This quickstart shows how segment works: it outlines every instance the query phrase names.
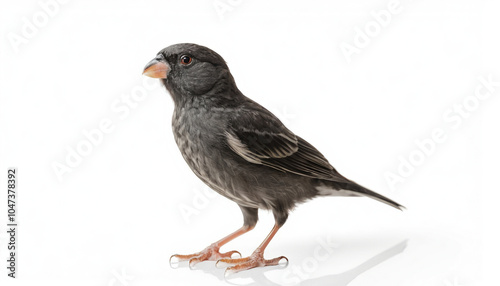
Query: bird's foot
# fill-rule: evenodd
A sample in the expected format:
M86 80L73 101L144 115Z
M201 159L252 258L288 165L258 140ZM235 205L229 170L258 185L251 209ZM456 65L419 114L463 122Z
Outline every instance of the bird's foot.
M230 275L244 270L248 270L257 267L271 266L278 265L288 265L288 259L284 256L282 256L268 260L263 258L263 252L255 251L251 256L243 258L234 259L228 258L224 258L217 261L216 266L218 268L223 268L228 267L225 272L226 277Z
M171 256L169 261L171 266L180 263L178 262L189 261L189 267L191 268L198 263L204 261L217 261L223 259L231 259L234 253L242 257L238 251L231 251L224 253L220 253L219 250L220 247L215 244L211 244L210 246L199 252L193 254L185 255L176 254Z

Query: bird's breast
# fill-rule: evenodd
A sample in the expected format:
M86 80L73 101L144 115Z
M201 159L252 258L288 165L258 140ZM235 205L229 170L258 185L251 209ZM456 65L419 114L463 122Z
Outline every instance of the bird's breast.
M219 118L214 118L214 115L207 115L205 111L184 109L179 109L174 111L172 122L172 127L176 143L183 157L194 173L201 179L212 187L215 185L221 187L224 178L220 178L224 168L221 151L224 147L221 141L222 127L224 121Z
M241 166L235 165L228 153L230 151L226 145L224 132L225 122L223 115L216 115L212 114L208 116L201 111L193 110L179 109L174 112L172 122L172 126L175 140L182 155L186 162L195 174L207 185L220 194L244 206L265 208L265 204L263 204L261 199L256 198L257 194L252 193L252 188L248 187L248 184L242 182L242 178L250 176L244 176L245 170ZM251 180L257 183L257 178L252 175Z

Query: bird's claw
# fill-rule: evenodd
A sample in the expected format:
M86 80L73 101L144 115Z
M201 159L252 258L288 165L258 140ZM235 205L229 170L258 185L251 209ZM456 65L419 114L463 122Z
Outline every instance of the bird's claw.
M217 261L223 259L232 259L235 254L242 258L241 253L235 250L224 253L219 253L219 247L214 245L210 245L210 246L199 252L193 254L185 255L176 254L171 256L169 260L169 263L172 268L176 268L180 262L188 261L188 266L192 269L197 263L205 261Z
M235 259L230 259L226 258L218 260L216 263L217 268L227 268L225 271L225 278L235 273L242 271L247 270L258 267L281 265L285 267L288 265L288 258L282 256L268 260L264 259L263 254L259 253L255 253L248 257Z

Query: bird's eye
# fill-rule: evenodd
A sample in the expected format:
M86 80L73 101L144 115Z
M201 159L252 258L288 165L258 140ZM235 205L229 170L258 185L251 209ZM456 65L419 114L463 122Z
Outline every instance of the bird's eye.
M187 65L191 63L192 62L192 58L186 55L184 55L180 57L180 63L184 65Z

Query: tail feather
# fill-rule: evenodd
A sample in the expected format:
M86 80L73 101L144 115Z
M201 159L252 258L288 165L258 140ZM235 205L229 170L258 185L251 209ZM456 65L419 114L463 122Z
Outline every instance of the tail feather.
M368 189L354 182L350 181L346 183L336 183L334 188L330 187L323 186L317 187L320 195L331 195L336 196L334 195L347 196L365 196L376 200L391 206L397 209L402 211L406 208L400 204L386 197Z
M348 189L355 192L359 193L363 195L379 201L400 210L404 210L406 208L405 207L398 203L384 196L353 182L353 183L349 185Z

